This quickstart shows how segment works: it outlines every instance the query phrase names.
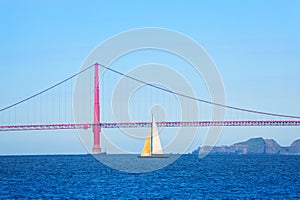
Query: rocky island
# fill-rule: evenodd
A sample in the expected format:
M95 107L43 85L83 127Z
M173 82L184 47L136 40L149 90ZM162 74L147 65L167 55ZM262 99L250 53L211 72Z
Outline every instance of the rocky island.
M244 142L235 143L235 144L228 146L219 146L211 147L203 146L205 147L200 147L196 150L193 151L192 154L199 154L199 151L203 151L205 152L210 150L211 148L210 154L258 154L291 155L300 155L300 139L293 142L290 146L286 147L280 146L275 140L271 139L266 139L259 137L261 138L252 138Z

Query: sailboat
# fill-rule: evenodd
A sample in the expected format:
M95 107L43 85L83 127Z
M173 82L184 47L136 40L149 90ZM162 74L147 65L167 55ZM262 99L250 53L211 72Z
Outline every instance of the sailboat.
M140 156L137 157L141 158L167 158L169 157L163 154L163 153L161 144L157 129L156 123L153 114L152 117L151 129L148 134L143 148L142 152Z

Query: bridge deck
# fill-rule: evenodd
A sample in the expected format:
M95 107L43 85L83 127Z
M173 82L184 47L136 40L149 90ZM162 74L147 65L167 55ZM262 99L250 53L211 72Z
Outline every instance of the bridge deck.
M249 120L243 121L193 121L171 122L157 122L157 127L198 127L219 126L300 126L300 120L265 120L261 121ZM97 126L97 124L89 123L84 123L80 124L43 124L21 125L16 125L0 126L0 131L17 131L38 130L52 130L75 129L86 129L94 127L92 126ZM105 122L100 124L100 128L136 128L149 127L151 126L151 122Z

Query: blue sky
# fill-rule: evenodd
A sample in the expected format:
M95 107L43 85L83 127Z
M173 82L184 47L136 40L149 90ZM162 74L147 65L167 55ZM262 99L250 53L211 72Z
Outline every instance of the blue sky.
M226 92L227 104L235 106L300 116L300 86L299 82L300 72L300 5L299 1L190 1L73 1L15 1L1 0L0 5L0 89L1 93L0 108L41 90L77 72L87 55L101 42L111 36L130 29L146 27L159 27L173 29L189 36L202 45L217 66L223 80ZM0 133L0 154L41 153L79 153L85 151L81 145L75 131L66 132ZM294 140L300 138L300 128L246 128L225 128L218 144L227 144L258 136L276 139L281 145L288 145Z

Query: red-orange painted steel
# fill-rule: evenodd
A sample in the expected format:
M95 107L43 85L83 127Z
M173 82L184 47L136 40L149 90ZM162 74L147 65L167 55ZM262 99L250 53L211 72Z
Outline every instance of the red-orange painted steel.
M94 84L94 124L100 124L93 127L94 139L93 153L94 152L100 152L100 134L101 130L100 123L100 113L99 96L99 82L98 67L98 63L96 63L95 66Z
M99 137L101 128L137 128L150 127L152 122L103 122L99 124L94 124L90 123L86 124L46 124L16 125L12 125L0 126L0 132L5 131L17 131L48 130L71 129L86 129L93 128L93 130L99 128ZM167 121L161 122L157 122L157 127L198 127L221 126L270 126L300 126L300 120L246 120L242 121L172 121L174 122Z

